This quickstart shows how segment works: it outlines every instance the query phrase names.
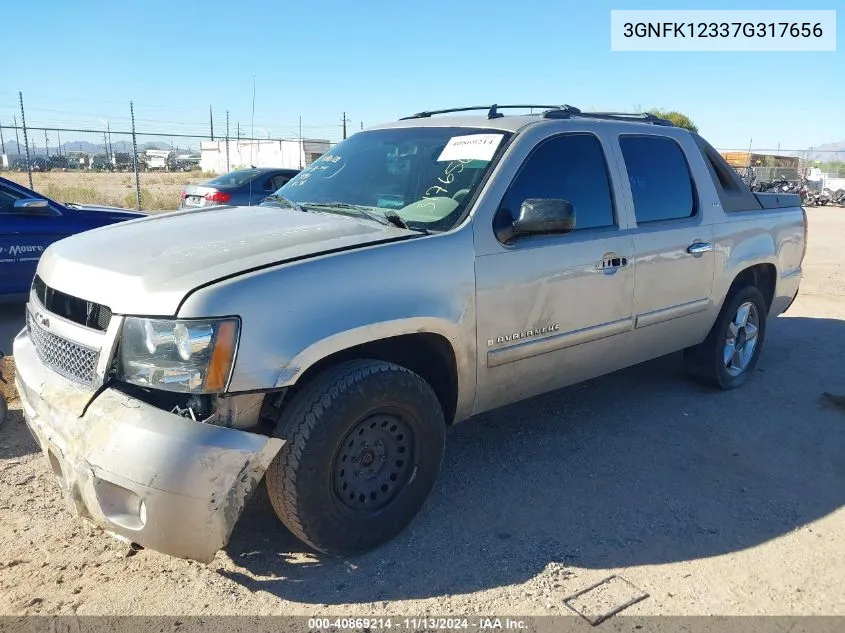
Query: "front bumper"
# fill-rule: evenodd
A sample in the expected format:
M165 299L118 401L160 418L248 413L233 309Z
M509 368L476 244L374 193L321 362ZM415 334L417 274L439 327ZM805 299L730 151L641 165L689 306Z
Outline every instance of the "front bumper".
M252 433L197 422L159 409L108 387L98 395L52 372L42 364L25 329L15 338L13 351L16 364L16 384L27 424L45 454L72 511L121 538L170 555L209 563L226 543L246 501L284 442Z

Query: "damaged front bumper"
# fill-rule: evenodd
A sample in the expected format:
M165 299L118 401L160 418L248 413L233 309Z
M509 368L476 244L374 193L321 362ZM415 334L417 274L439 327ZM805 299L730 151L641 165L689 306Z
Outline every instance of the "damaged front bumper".
M209 563L226 543L246 501L282 445L281 440L244 431L197 422L160 409L108 387L96 395L48 369L41 362L25 329L15 338L13 351L16 364L16 385L27 424L47 458L72 511L121 538L170 555Z

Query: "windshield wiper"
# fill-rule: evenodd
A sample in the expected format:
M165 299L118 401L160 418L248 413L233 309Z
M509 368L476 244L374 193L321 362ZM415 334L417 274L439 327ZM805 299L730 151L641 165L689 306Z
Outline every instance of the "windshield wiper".
M281 206L294 209L294 210L302 212L307 212L307 210L301 205L283 196L276 194L271 194L265 198L262 202L269 200L277 203Z
M382 213L377 213L370 210L366 207L343 202L307 202L303 205L307 207L324 208L333 208L353 211L363 216L378 222L384 225L392 225L402 229L418 231L428 233L423 229L413 229L394 211L389 209Z

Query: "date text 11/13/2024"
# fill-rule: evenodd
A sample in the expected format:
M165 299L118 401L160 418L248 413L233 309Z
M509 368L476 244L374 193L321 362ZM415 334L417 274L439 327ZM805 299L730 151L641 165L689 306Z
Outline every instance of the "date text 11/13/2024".
M308 623L309 629L317 631L332 629L367 629L371 630L378 629L388 630L393 629L417 631L422 630L523 630L528 626L524 620L518 619L491 617L470 618L460 617L405 617L401 618L381 617L351 617L349 618L309 618Z

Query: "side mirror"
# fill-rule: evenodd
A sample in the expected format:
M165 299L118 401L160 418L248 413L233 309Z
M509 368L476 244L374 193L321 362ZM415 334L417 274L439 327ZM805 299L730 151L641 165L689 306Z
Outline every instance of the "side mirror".
M531 198L525 200L521 205L518 218L512 222L512 236L535 234L564 234L572 231L576 224L576 214L573 206L569 201L561 199L547 199Z
M15 200L13 207L24 211L31 210L39 210L35 212L40 212L40 210L48 208L49 204L47 200L36 198L23 198L21 199Z

